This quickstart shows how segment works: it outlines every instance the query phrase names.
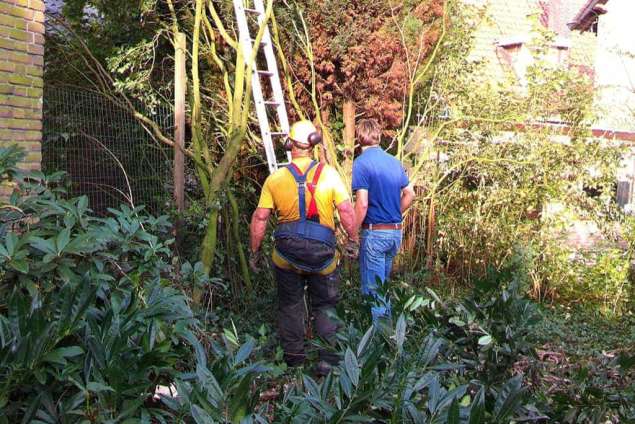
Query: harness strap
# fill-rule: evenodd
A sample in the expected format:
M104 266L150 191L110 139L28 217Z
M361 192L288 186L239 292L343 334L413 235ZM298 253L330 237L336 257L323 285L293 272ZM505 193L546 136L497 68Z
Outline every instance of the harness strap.
M311 169L318 163L313 160L304 174L295 163L291 163L286 167L291 173L296 181L298 188L299 202L299 206L300 220L305 221L307 217L306 210L306 197L305 188L306 178Z
M324 166L322 163L318 163L313 179L311 183L307 184L308 189L311 194L311 198L307 215L307 219L317 218L319 221L319 214L316 201L315 194L316 188L322 173Z

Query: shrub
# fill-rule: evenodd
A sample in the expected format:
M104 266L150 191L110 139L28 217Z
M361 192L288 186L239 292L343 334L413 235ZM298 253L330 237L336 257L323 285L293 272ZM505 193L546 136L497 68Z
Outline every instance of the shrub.
M179 369L191 361L190 347L183 342L197 327L187 298L164 279L170 274L170 241L160 237L169 227L167 219L145 216L141 209L120 208L104 219L91 216L86 197L66 199L61 185L62 175L45 176L38 172L21 176L14 167L21 154L14 148L0 149L0 175L17 182L16 190L2 209L2 240L0 244L0 405L0 422L122 422L133 420L156 420L164 422L166 414L152 400L156 385L171 383Z
M2 239L0 249L0 422L70 423L89 422L316 422L357 422L373 420L400 422L505 422L520 416L537 419L541 416L526 403L528 396L522 376L511 373L514 361L531 349L524 342L524 328L531 323L531 305L519 296L510 274L493 274L467 302L443 302L432 292L422 296L402 287L394 293L395 324L359 331L370 323L360 303L342 316L349 322L340 333L338 347L343 360L322 382L300 372L279 380L285 368L267 361L259 343L248 335L241 341L236 328L204 332L189 306L187 294L169 284L176 280L185 286L210 284L199 265L183 265L178 275L172 267L168 221L124 206L102 219L91 215L86 198L65 199L61 183L63 175L19 174L13 164L21 155L11 148L0 151L0 174L17 182L16 191L2 210ZM260 398L266 386L290 381L281 398L269 403ZM154 395L158 385L176 388L179 396Z

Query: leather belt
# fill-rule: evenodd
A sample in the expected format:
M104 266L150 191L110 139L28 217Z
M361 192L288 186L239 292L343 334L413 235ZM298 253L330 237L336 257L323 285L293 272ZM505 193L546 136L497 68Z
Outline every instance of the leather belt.
M362 227L363 229L372 230L401 230L402 228L402 224L400 223L396 224L392 223L394 224L363 224Z

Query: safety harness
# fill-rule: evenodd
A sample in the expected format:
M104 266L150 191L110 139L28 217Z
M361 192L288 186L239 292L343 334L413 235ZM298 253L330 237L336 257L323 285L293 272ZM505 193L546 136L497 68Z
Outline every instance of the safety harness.
M299 219L295 221L280 224L274 234L276 240L284 238L296 238L323 243L334 250L336 246L336 238L333 229L319 223L319 215L315 195L316 188L322 173L324 165L313 160L304 174L294 163L289 164L286 168L293 176L297 184L299 204ZM279 255L294 266L303 271L312 272L317 272L321 271L330 265L334 259L334 256L324 263L311 265L304 263L300 263L286 255L278 249L277 250ZM306 209L306 192L307 188L311 196L308 213ZM307 177L311 170L317 166L311 183L307 183Z

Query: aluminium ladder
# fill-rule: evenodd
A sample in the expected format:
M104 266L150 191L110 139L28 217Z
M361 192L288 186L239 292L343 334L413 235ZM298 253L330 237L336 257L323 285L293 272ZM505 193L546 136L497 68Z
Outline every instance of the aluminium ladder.
M278 162L273 141L274 137L278 139L286 137L290 130L287 112L272 39L269 29L267 24L264 31L260 46L263 50L267 66L267 70L258 70L257 59L253 65L252 86L253 97L263 143L270 173L274 172L281 166ZM263 24L266 12L263 0L253 0L253 8L245 7L244 0L233 0L239 34L239 45L246 62L251 58L254 40L250 34L248 14L255 16L259 25ZM269 100L265 99L261 82L261 78L268 78L271 86L273 98ZM278 121L279 131L273 131L269 120L268 111L269 107L275 108ZM286 155L290 163L290 152Z

